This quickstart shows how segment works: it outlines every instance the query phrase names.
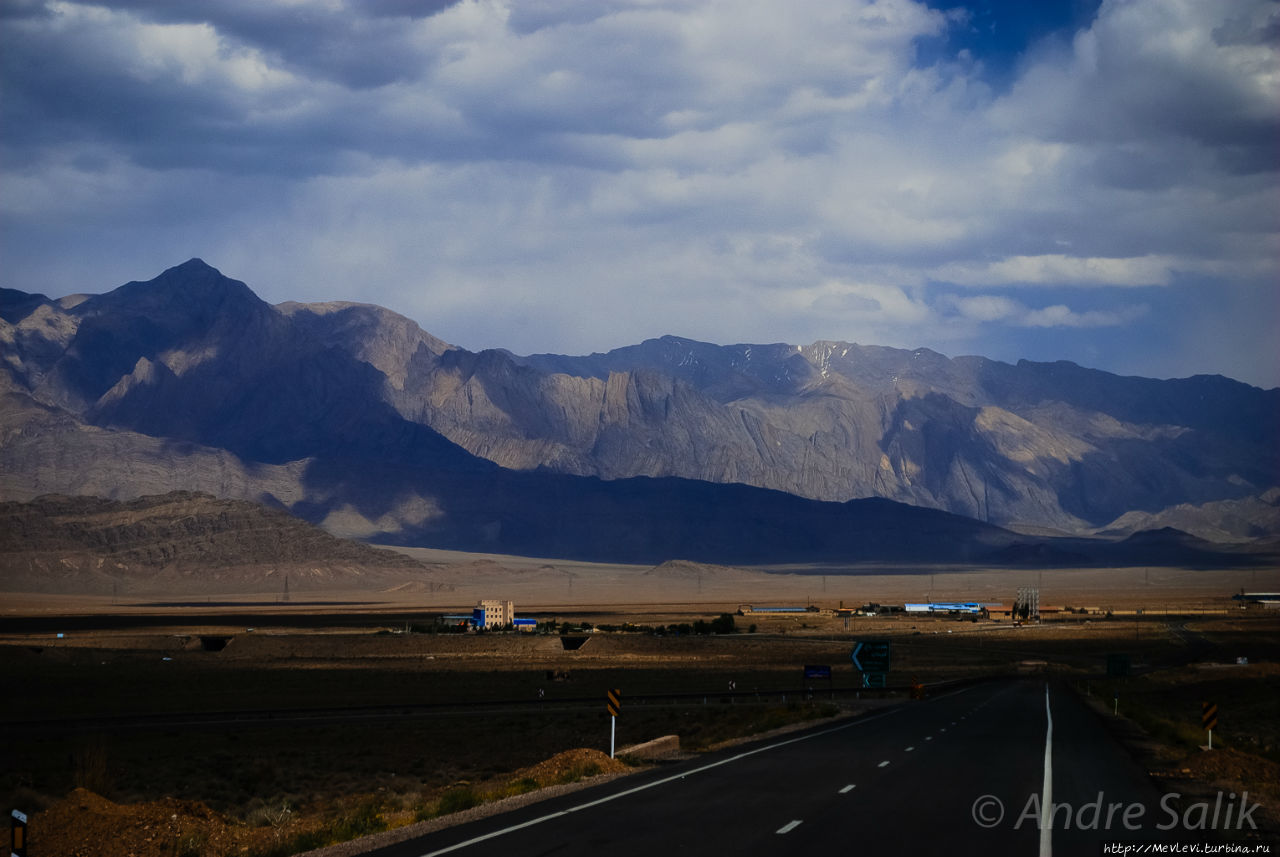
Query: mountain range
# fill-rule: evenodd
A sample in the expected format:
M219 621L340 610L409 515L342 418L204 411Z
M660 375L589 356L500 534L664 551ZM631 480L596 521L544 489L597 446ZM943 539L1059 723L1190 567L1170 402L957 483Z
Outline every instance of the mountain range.
M972 562L1103 555L1134 533L1174 527L1198 539L1179 548L1193 553L1212 543L1268 541L1280 536L1280 390L1263 390L1215 375L1165 381L1119 376L1066 363L1017 363L835 342L720 346L670 336L587 357L457 349L388 309L349 302L268 305L244 285L195 258L146 282L132 282L104 294L52 298L0 289L0 500L27 501L48 492L122 499L185 489L282 508L335 534L382 542L539 555L657 562L674 557L733 563L815 559Z

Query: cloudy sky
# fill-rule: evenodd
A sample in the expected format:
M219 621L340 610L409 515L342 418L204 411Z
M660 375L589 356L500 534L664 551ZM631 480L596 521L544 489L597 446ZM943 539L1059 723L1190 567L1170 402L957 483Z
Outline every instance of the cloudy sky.
M1219 372L1264 387L1280 386L1280 6L1272 0L974 0L965 4L934 0L470 0L431 2L404 0L122 0L110 3L3 0L0 20L0 286L55 295L104 291L198 256L272 301L349 299L384 304L461 347L586 354L669 333L720 343L840 340L1012 359L1068 360L1117 372L1163 377Z

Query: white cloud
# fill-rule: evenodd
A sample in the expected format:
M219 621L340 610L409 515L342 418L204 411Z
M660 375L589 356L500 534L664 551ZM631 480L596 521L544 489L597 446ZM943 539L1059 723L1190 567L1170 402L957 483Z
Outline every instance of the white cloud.
M1126 325L1146 315L1150 309L1144 304L1123 306L1110 310L1096 310L1076 311L1063 304L1055 304L1040 308L1032 308L1019 301L1004 296L983 295L971 297L946 296L939 304L951 308L961 319L982 324L999 323L1028 328L1094 328Z
M406 16L404 4L262 4L253 0L174 4L161 0L119 0L106 5L57 2L50 16L14 14L0 30L0 260L13 288L43 283L94 290L197 254L277 300L352 297L407 311L444 339L530 351L600 350L669 331L721 341L840 338L916 346L946 342L986 353L999 330L1112 331L1150 367L1173 338L1148 321L1201 329L1205 311L1245 323L1276 308L1280 221L1274 141L1280 128L1280 67L1267 0L1109 0L1075 38L1031 49L1009 91L994 95L966 57L920 68L915 44L957 22L912 0L774 3L683 0L577 3L466 0ZM1247 366L1261 334L1222 344L1221 365ZM1233 300L1186 299L1228 289Z
M1091 258L1073 257L1062 254L1048 254L1036 256L1016 256L989 263L955 263L938 267L931 273L935 279L956 284L988 286L1005 285L1147 286L1166 286L1170 281L1178 260L1167 256L1150 255L1136 258Z

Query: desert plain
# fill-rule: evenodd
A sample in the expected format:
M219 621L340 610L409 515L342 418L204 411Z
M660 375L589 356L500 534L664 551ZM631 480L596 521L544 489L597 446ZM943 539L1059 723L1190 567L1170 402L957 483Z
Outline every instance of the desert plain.
M368 586L311 587L302 573L244 592L135 585L106 596L6 593L0 606L0 659L7 686L0 792L31 816L32 854L167 855L358 853L361 836L391 837L614 775L661 761L627 749L658 739L677 759L757 736L888 705L912 704L912 684L926 695L953 682L998 677L1061 681L1092 700L1117 737L1157 778L1187 794L1228 786L1263 798L1263 839L1275 839L1280 800L1280 611L1242 606L1235 593L1280 590L1276 569L1078 569L815 566L733 568L686 562L628 566L404 548L426 568L399 581L372 575ZM1016 626L1007 616L843 615L838 609L934 600L1010 605L1021 586L1038 589L1044 621ZM514 601L516 614L540 622L539 633L447 633L452 620L486 597ZM870 637L892 640L893 663L886 690L865 690L849 659L854 642ZM1211 697L1223 711L1214 753L1201 750L1200 705ZM605 691L621 688L625 705L617 723L618 759L610 759ZM1107 658L1120 652L1131 661L1131 675L1108 675ZM695 634L726 613L734 618L732 633ZM805 679L809 665L831 666L830 681ZM804 607L806 612L781 615L753 611L762 606Z

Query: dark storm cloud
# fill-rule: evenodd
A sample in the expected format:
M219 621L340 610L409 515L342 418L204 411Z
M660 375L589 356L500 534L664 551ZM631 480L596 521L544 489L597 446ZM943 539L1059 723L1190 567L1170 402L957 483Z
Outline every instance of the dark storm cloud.
M449 7L454 2L406 2L402 0L366 0L345 8L317 8L248 0L203 0L175 3L164 0L123 0L109 4L109 8L134 11L141 19L158 23L209 24L221 34L279 58L288 68L355 89L367 89L417 77L425 60L430 61L408 40L404 21L420 20Z
M1036 10L985 4L964 14L911 1L606 0L288 2L128 0L94 3L0 3L0 262L12 286L55 293L102 289L199 255L274 299L355 298L391 306L461 345L531 351L601 350L669 331L719 341L840 339L983 353L1052 327L1065 348L1103 330L1140 366L1189 365L1169 350L1205 330L1240 329L1204 369L1274 377L1280 368L1257 369L1262 316L1276 317L1277 158L1280 110L1274 5L1266 0L1071 2L1062 17ZM1000 60L1006 80L994 86L989 63Z
M1046 139L1119 147L1137 144L1161 158L1170 155L1161 148L1179 149L1180 141L1192 141L1204 150L1191 153L1182 166L1202 165L1206 156L1214 159L1218 167L1237 174L1273 171L1280 167L1275 147L1280 131L1274 86L1266 83L1265 67L1274 65L1276 40L1266 34L1276 26L1277 16L1252 3L1254 15L1242 14L1215 28L1211 25L1223 7L1210 4L1151 4L1119 5L1111 15L1075 37L1071 55L1058 63L1031 68L1010 97L1025 122L1034 122Z

